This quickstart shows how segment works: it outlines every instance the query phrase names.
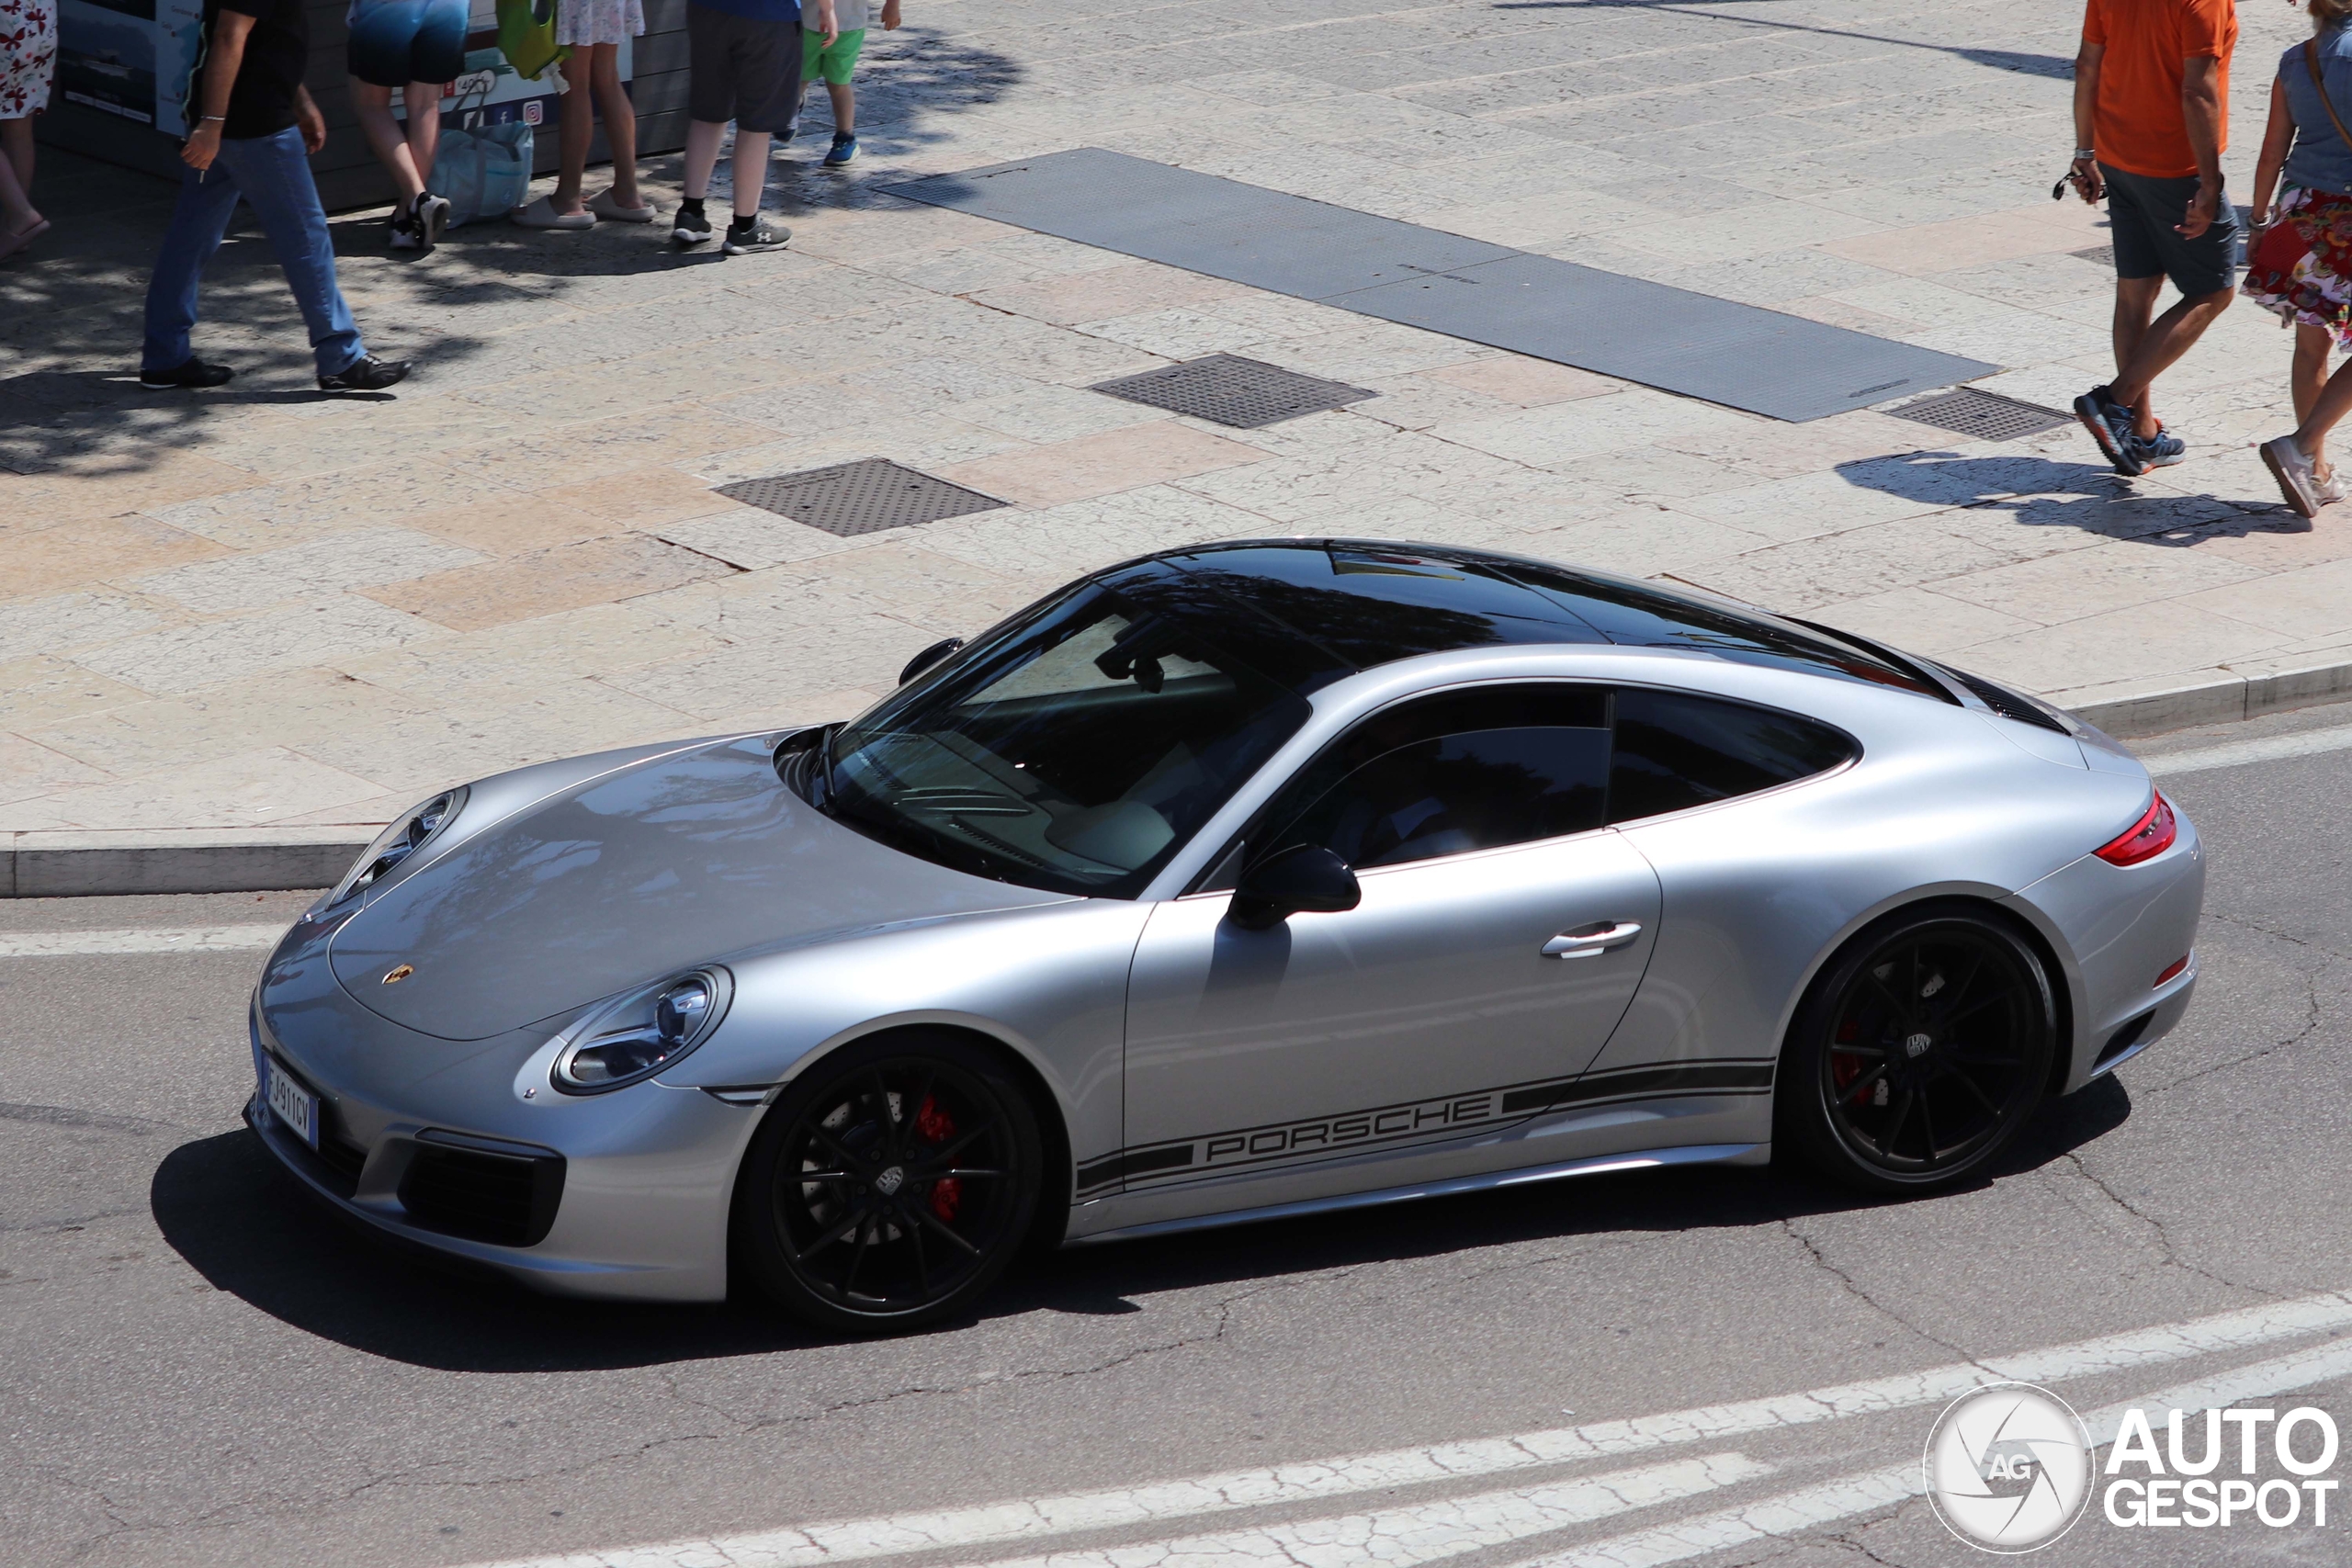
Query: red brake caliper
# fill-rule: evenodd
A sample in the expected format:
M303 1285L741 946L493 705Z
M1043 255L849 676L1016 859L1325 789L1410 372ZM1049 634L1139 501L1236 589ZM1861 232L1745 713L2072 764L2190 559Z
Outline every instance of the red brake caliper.
M944 1145L955 1135L956 1126L953 1117L933 1097L926 1095L917 1111L914 1120L914 1130L919 1137L934 1145ZM942 1222L953 1222L960 1203L960 1179L951 1177L939 1179L932 1185L928 1200L933 1212Z
M1833 1052L1831 1066L1834 1083L1840 1093L1862 1073L1862 1063L1859 1056L1851 1053ZM1835 1036L1836 1043L1850 1044L1860 1034L1858 1021L1849 1016L1841 1021Z

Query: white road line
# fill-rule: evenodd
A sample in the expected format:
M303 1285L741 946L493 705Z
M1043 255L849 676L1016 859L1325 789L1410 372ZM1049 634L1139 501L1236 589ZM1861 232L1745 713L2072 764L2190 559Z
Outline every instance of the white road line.
M1915 1456L1905 1462L1655 1529L1635 1532L1530 1561L1519 1568L1656 1568L1752 1542L1767 1537L1784 1538L1921 1495L1926 1488L1920 1461ZM2095 1445L2111 1444L2126 1412L2135 1406L2151 1413L2152 1425L2162 1429L2165 1412L2177 1408L2191 1414L2284 1393L2352 1374L2352 1345L2334 1343L2104 1407L2085 1417Z
M1446 1445L1351 1456L1101 1491L638 1547L506 1562L485 1568L800 1568L918 1551L1002 1546L1091 1529L1158 1523L1278 1504L1307 1502L1422 1483L1456 1480L1945 1402L1993 1377L2049 1383L2256 1346L2352 1325L2352 1292L2331 1292L2030 1352L1747 1402Z
M267 950L288 930L287 922L269 924L243 924L175 930L136 929L49 931L0 931L0 959L10 958Z
M1724 1453L1523 1490L1499 1492L1368 1513L1102 1550L1060 1551L994 1565L1004 1568L1279 1568L1308 1562L1379 1562L1383 1568L1406 1568L1528 1539L1770 1475L1774 1468L1737 1453Z
M2352 725L2231 743L2141 759L2151 774L2156 776L2200 772L2318 754L2352 748Z

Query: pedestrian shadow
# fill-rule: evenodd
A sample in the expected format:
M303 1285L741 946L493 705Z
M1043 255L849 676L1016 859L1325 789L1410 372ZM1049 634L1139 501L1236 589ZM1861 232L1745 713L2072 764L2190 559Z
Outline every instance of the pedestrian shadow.
M396 1361L445 1371L499 1373L611 1370L791 1351L841 1341L795 1325L753 1299L706 1306L600 1303L591 1312L401 1245L329 1208L285 1172L248 1130L184 1143L163 1160L151 1179L150 1207L164 1239L209 1284L306 1333ZM1062 1250L1025 1261L967 1319L932 1331L950 1334L974 1322L1040 1312L1099 1317L1142 1311L1130 1297L1545 1241L1776 1226L1790 1219L1885 1204L1800 1170L1713 1167L1599 1176L1240 1227ZM1987 1181L2040 1168L2122 1124L2132 1110L2125 1089L2111 1077L2045 1107Z
M1844 462L1833 470L1846 483L1938 507L2007 513L2011 521L2029 529L2066 528L2108 538L2184 547L2209 538L2308 531L2309 523L2277 502L2227 500L2134 487L2103 463L2078 462L2029 453L1990 456L1929 450Z

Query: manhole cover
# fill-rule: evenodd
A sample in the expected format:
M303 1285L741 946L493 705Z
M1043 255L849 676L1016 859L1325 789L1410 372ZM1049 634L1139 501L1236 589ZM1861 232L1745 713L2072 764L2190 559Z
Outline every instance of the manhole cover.
M1313 412L1333 410L1378 395L1373 390L1301 374L1236 355L1217 355L1094 385L1092 389L1128 400L1163 408L1237 428L1258 428Z
M1968 387L1883 412L1899 417L1980 439L2010 440L2073 423L2074 415Z
M717 493L842 536L853 536L1003 507L1005 502L884 459L869 458L808 470L715 486Z
M2107 267L2112 267L2115 263L2115 253L2112 243L2075 251L2069 254L2078 258Z

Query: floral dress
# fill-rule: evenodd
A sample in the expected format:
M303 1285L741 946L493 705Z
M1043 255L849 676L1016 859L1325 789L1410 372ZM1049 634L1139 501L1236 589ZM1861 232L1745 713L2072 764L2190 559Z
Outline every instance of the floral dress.
M2344 348L2352 349L2352 195L2290 187L2283 193L2271 225L2254 242L2241 289L2249 299L2290 322L2326 329Z
M22 118L46 110L55 64L57 39L56 0L0 0L0 119Z
M645 34L646 27L641 0L558 0L555 23L555 40L559 45L578 46L621 43L629 38Z

